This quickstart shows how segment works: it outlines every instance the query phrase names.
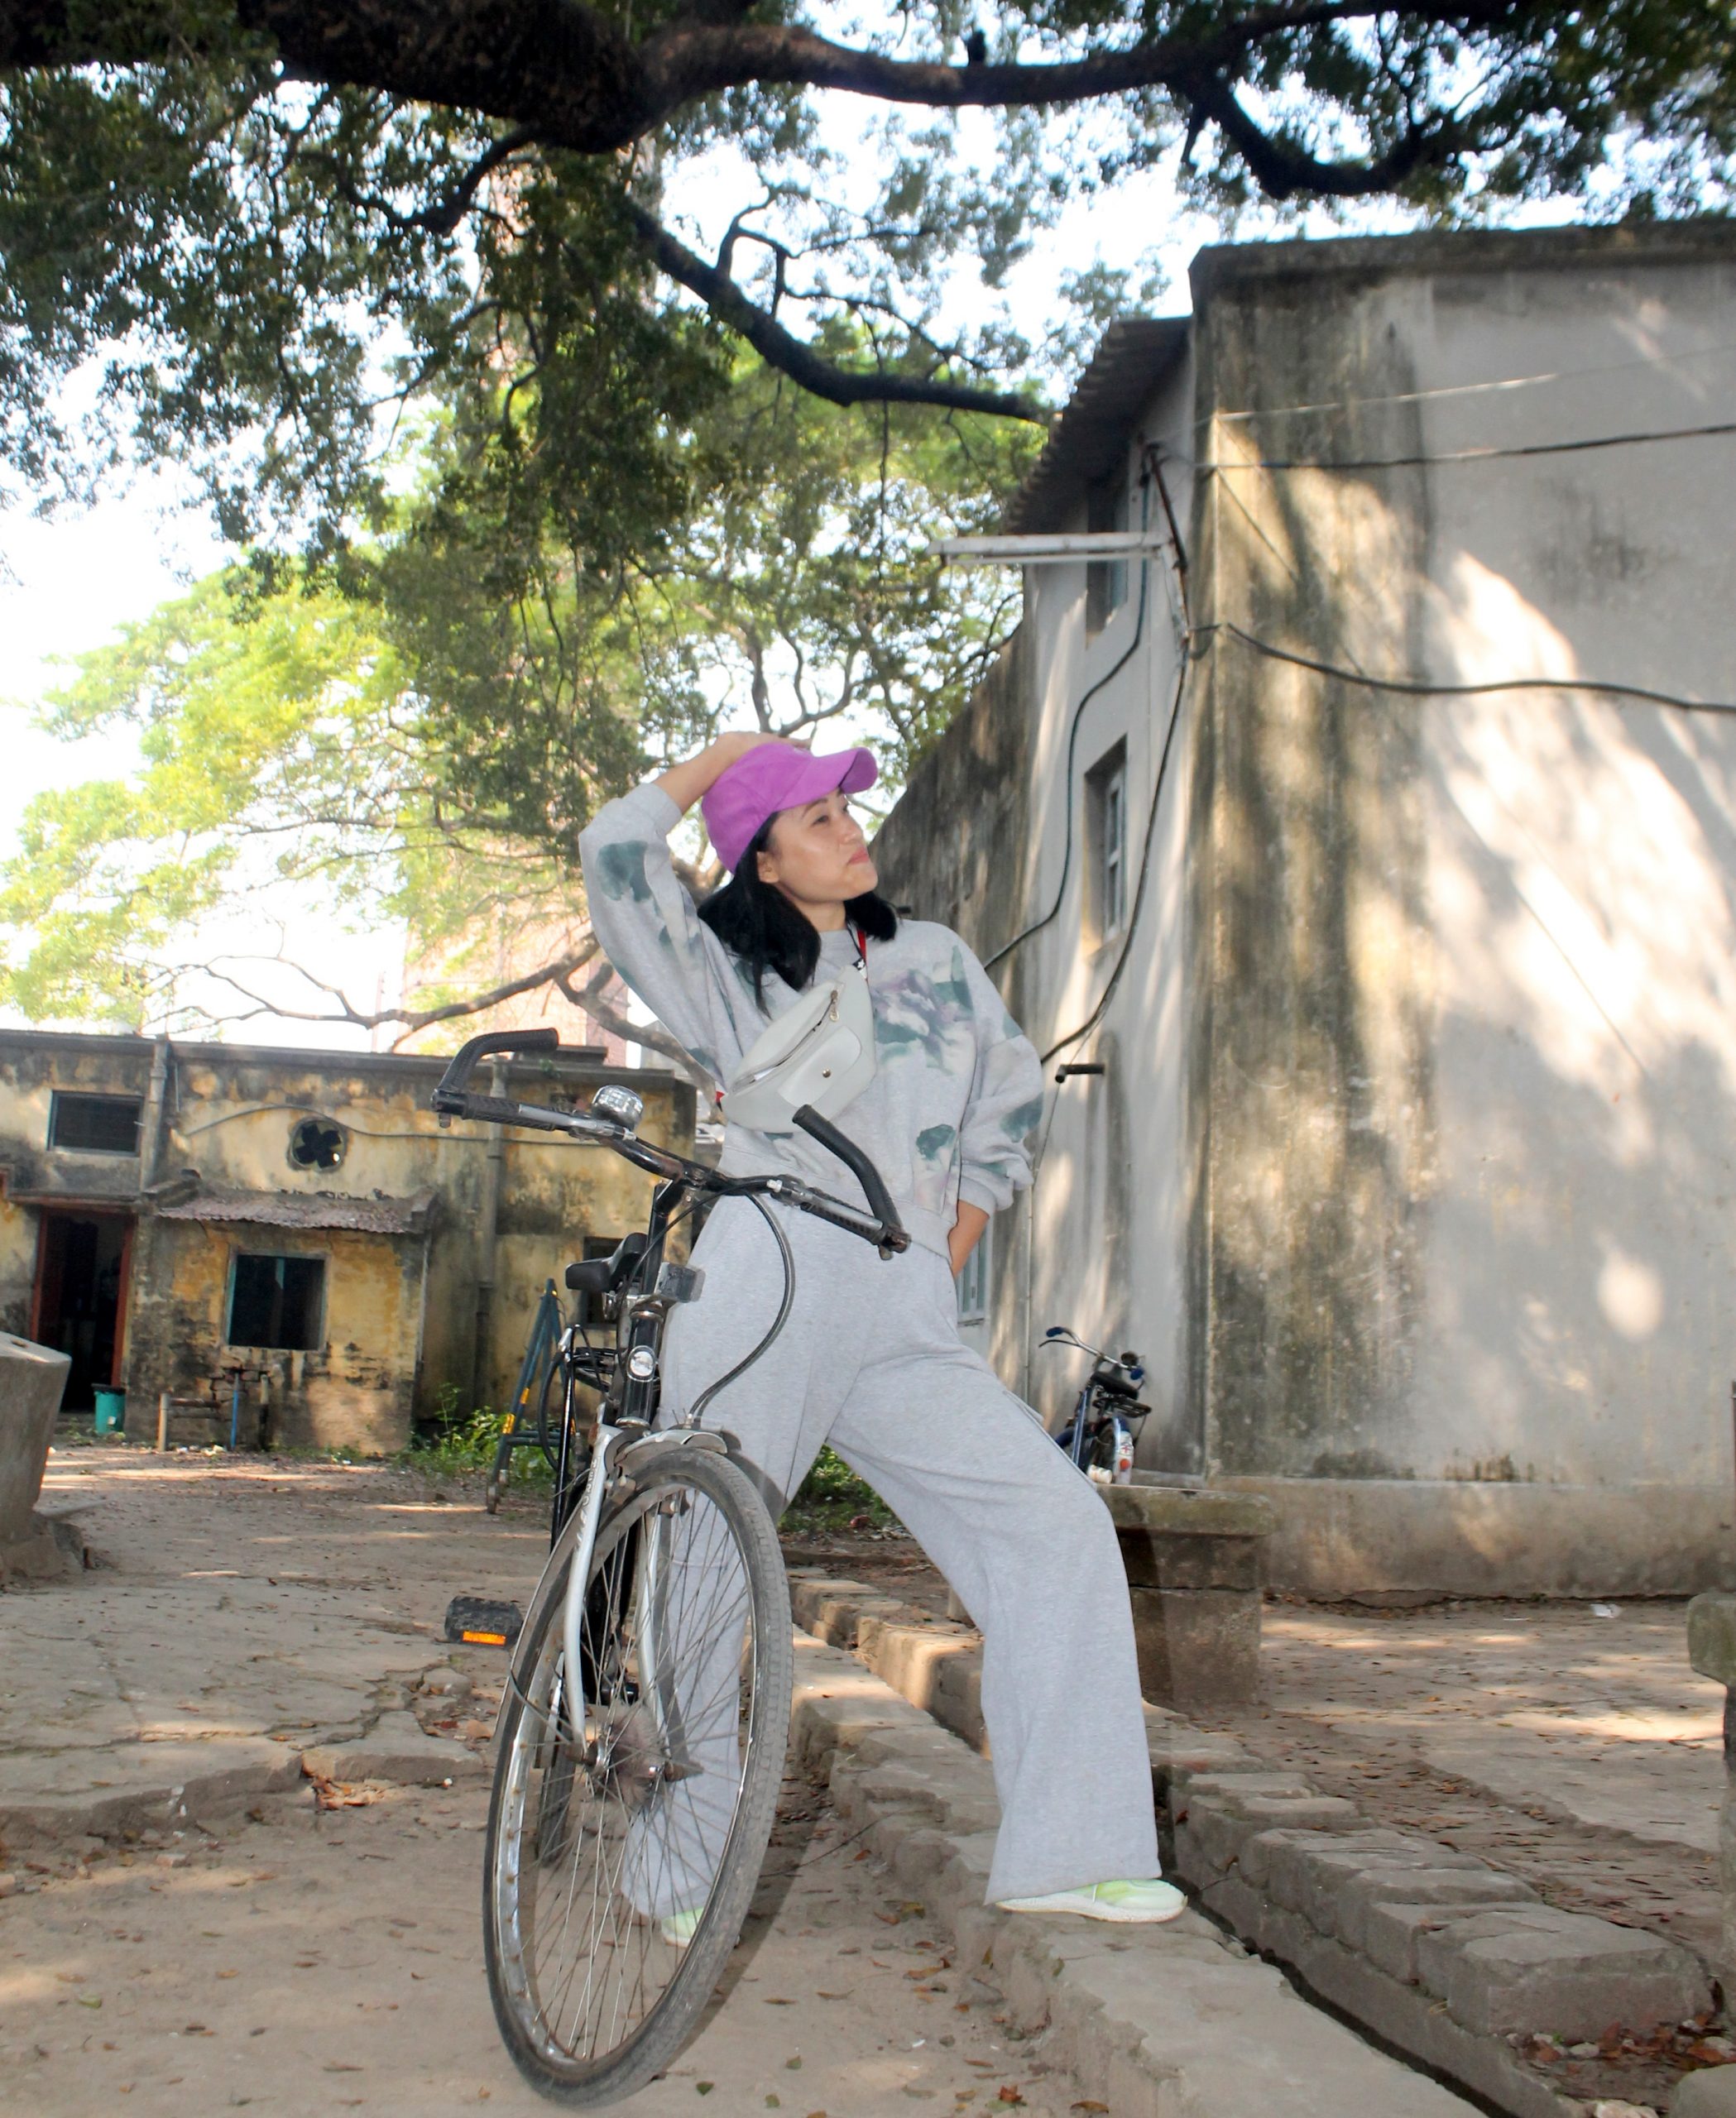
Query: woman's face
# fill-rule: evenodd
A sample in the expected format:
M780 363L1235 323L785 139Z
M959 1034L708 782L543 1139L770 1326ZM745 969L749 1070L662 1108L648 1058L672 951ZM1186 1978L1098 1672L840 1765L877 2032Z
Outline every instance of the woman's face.
M836 790L820 800L779 812L773 822L766 849L757 855L760 879L779 889L800 908L838 906L877 887L877 871L847 798Z

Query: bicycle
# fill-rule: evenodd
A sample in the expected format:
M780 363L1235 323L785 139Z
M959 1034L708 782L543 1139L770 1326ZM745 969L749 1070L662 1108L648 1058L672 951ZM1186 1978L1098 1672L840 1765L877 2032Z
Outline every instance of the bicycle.
M1153 1408L1139 1400L1139 1389L1146 1375L1139 1354L1126 1350L1117 1359L1086 1344L1067 1327L1057 1325L1046 1330L1042 1344L1072 1347L1092 1354L1095 1365L1075 1402L1072 1419L1055 1438L1077 1468L1110 1483L1130 1483L1137 1432Z
M552 1469L556 1457L549 1434L549 1401L551 1386L559 1371L559 1342L562 1328L561 1312L553 1279L546 1282L534 1315L531 1333L514 1389L512 1406L505 1416L492 1466L483 1489L486 1512L495 1514L509 1478L511 1458L515 1450L538 1446ZM533 1399L536 1402L534 1427L530 1416Z
M523 1622L503 1699L484 1851L484 1956L496 2024L519 2070L545 2097L582 2109L628 2096L666 2066L688 2038L739 1937L769 1842L787 1742L794 1663L788 1588L773 1520L725 1434L700 1424L707 1406L768 1350L787 1320L794 1294L794 1257L771 1202L813 1215L871 1243L888 1259L910 1243L875 1165L845 1136L805 1105L792 1121L839 1157L861 1184L868 1214L791 1176L730 1176L636 1138L643 1099L615 1084L598 1090L584 1113L471 1092L466 1084L483 1056L557 1051L557 1033L530 1030L472 1037L451 1060L431 1100L439 1115L553 1131L605 1146L659 1178L645 1231L627 1235L609 1258L568 1265L566 1286L598 1301L615 1342L594 1345L577 1321L562 1330L558 1357L563 1382L549 1559ZM767 1223L784 1262L784 1298L769 1330L743 1359L705 1388L673 1425L660 1426L663 1346L671 1309L699 1295L704 1274L664 1254L688 1199L746 1197ZM575 1392L587 1387L602 1397L589 1421L579 1421Z

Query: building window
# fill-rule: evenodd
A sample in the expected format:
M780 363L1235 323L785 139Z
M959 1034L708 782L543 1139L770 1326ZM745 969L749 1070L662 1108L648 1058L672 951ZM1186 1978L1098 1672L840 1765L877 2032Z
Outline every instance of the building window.
M319 1257L242 1253L235 1257L226 1342L233 1345L295 1350L314 1349L320 1344L325 1261Z
M137 1155L142 1105L141 1098L56 1092L51 1097L48 1145L54 1148L127 1155Z
M336 1169L343 1161L348 1139L344 1129L334 1123L310 1116L297 1121L290 1131L288 1155L291 1167L305 1171Z
M1086 775L1086 831L1090 868L1086 922L1089 937L1099 945L1119 934L1125 923L1127 901L1126 757L1125 743L1119 743Z
M991 1219L956 1281L958 1320L962 1325L979 1324L987 1320L993 1223Z
M1125 556L1087 563L1086 626L1091 635L1101 630L1115 610L1126 601L1128 592L1128 565ZM1129 498L1125 466L1120 466L1108 477L1087 488L1087 529L1090 533L1125 532L1129 525Z

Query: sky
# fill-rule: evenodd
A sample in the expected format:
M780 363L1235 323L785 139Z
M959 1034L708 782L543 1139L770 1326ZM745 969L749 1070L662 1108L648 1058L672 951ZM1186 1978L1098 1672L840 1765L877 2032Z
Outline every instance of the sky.
M62 678L55 664L102 645L230 556L183 485L165 472L119 484L89 509L66 508L46 521L20 506L0 512L0 861L13 856L26 803L38 791L125 769L110 737L70 745L53 740L32 724L42 698ZM1144 273L1154 251L1168 282L1162 311L1182 314L1188 307L1186 265L1195 250L1214 237L1209 225L1183 211L1162 170L1129 183L1110 198L1075 204L1013 275L1009 286L1018 316L1037 320L1053 313L1062 271L1095 257ZM281 907L292 921L291 953L321 967L361 1005L396 989L403 952L400 932L359 936ZM724 167L690 175L670 203L690 228L715 243L733 205L753 195L756 180L745 170ZM235 1041L338 1047L366 1046L366 1033L273 1017L234 1026ZM277 928L256 918L224 938L236 946L268 952L279 945ZM1370 208L1360 225L1383 226L1382 212ZM274 997L287 1005L292 985L281 983Z

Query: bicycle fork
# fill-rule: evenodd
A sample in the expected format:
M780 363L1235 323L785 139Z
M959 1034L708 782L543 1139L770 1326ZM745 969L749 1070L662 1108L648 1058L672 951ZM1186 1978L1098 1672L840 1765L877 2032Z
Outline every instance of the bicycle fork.
M720 1435L702 1428L676 1428L635 1435L623 1428L599 1425L591 1469L578 1512L563 1617L563 1695L575 1747L583 1752L586 1706L581 1650L585 1603L592 1559L606 1501L632 1490L634 1460L676 1448L694 1448L727 1455L727 1445ZM642 1669L643 1691L659 1719L672 1704L653 1668ZM657 1651L655 1622L645 1628L640 1645L647 1665ZM650 1541L648 1560L654 1575L664 1541L654 1536ZM658 1580L642 1582L641 1589L655 1598L660 1590ZM659 1736L666 1738L669 1731L659 1727Z

